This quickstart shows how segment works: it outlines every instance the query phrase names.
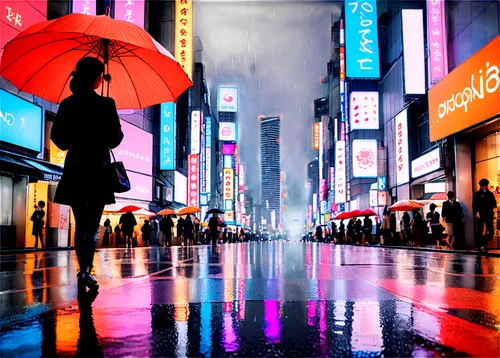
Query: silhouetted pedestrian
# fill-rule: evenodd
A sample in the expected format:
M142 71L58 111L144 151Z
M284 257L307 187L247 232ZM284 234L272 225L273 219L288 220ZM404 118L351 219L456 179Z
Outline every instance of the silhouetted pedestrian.
M141 229L143 245L146 247L150 246L150 240L151 228L150 224L148 220L144 220L144 223Z
M215 214L210 218L208 226L210 231L210 235L212 243L212 245L214 248L217 244L218 237L219 233L218 229L219 225L218 219L216 215Z
M372 232L373 224L371 218L367 215L366 215L363 222L363 233L365 240L364 244L371 244L372 238Z
M181 246L185 245L184 244L184 228L185 220L181 215L177 221L177 238L179 241Z
M133 240L132 240L134 232L134 229L137 224L136 220L133 214L130 211L125 213L120 217L120 219L119 223L121 224L122 232L125 240L125 244L127 248L132 248L133 244Z
M160 230L164 239L163 241L162 239L161 245L165 246L166 247L170 245L172 245L172 239L173 235L172 234L174 226L174 223L170 215L166 216L164 216L160 222Z
M488 241L492 240L494 233L493 221L494 215L494 210L496 207L496 202L494 194L488 189L489 181L486 179L481 179L479 183L480 189L474 194L473 201L473 210L476 222L475 229L475 244L479 251L487 250Z
M45 211L43 210L45 206L45 202L40 200L38 204L35 208L30 220L33 222L32 235L34 235L36 240L34 248L38 251L38 242L40 239L41 249L45 249L43 230L45 223L44 219L45 215Z
M189 214L188 214L184 222L184 234L185 246L189 246L193 245L194 237L194 225L192 220Z
M104 229L104 233L101 245L105 247L109 246L110 236L110 235L112 232L111 223L109 219L106 219L103 225Z
M454 246L455 234L463 230L463 211L461 206L456 200L456 194L452 191L447 192L448 201L443 202L442 211L442 217L446 224L446 229L449 241L452 247Z

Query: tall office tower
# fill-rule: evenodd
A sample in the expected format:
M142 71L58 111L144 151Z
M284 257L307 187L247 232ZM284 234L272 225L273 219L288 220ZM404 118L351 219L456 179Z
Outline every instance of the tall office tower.
M263 207L270 211L275 210L276 222L280 223L281 215L281 196L280 167L280 117L261 117L261 199Z

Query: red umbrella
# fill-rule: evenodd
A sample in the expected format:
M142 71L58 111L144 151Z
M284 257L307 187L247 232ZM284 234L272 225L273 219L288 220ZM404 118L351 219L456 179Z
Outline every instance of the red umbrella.
M355 218L361 216L362 216L362 211L358 210L354 210L350 212L349 211L350 217L351 218Z
M422 208L424 205L415 201L411 200L403 200L396 202L396 203L387 209L390 211L413 211L411 210Z
M378 216L378 215L374 210L370 209L366 209L360 212L360 216Z
M71 94L69 89L70 75L75 69L77 62L84 57L97 57L107 64L107 72L112 76L112 80L106 87L106 94L114 99L118 109L140 109L163 102L174 101L189 87L194 85L174 57L145 31L139 27L126 21L114 20L107 16L94 16L79 14L71 14L58 19L35 24L19 34L5 46L0 67L0 75L10 81L18 90L30 93L54 103L59 103Z
M124 213L127 212L132 212L137 211L143 209L143 208L133 205L129 205L120 209L118 212Z
M339 214L335 217L335 220L339 220L348 219L350 218L349 214L351 213L348 212L343 212Z

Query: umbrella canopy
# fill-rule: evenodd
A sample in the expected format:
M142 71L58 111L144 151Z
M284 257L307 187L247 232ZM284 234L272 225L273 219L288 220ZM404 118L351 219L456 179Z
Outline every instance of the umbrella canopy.
M189 214L193 214L197 213L201 211L199 208L193 207L187 207L180 210L179 210L177 214L180 216Z
M354 210L350 212L349 211L350 217L351 218L355 218L360 216L364 216L363 215L361 210Z
M417 202L413 200L402 200L397 202L388 208L389 211L411 211L415 209L419 209L423 207L425 205L424 204Z
M341 220L348 219L350 218L349 213L350 212L343 212L339 214L333 219L337 220Z
M155 215L162 216L174 215L176 214L175 210L171 209L164 209L160 211Z
M224 214L224 211L220 210L222 209L215 208L213 209L209 209L211 210L207 211L207 214Z
M366 209L360 212L360 216L377 216L377 214L374 210L370 209Z
M134 212L134 215L137 216L142 216L146 217L154 216L158 215L153 212L143 208L141 208L141 209Z
M142 208L134 205L128 205L126 206L121 208L121 209L117 211L121 213L130 212L135 212L140 210L144 208Z
M170 53L150 36L146 31L131 23L112 19L108 16L94 16L79 14L71 14L60 18L33 25L19 34L5 46L0 65L0 75L10 81L20 91L27 92L57 104L71 94L69 87L71 73L75 70L77 62L84 57L98 57L107 65L107 71L112 77L112 81L106 85L105 93L114 99L118 109L140 109L164 102L174 101L189 87L194 85L181 66Z

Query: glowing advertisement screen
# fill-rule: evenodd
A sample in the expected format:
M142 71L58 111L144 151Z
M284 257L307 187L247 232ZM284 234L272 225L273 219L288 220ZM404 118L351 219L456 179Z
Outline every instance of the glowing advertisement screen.
M404 9L402 13L403 41L404 57L404 81L406 94L425 94L426 90L426 74L425 67L423 15L423 10L408 10Z
M127 171L133 171L149 175L152 175L152 149L153 135L125 121L121 120L121 124L124 137L120 145L115 149L113 151L117 161L122 161Z
M145 2L144 0L115 0L114 17L115 19L130 22L144 29Z
M350 128L351 130L370 129L379 129L379 94L375 91L370 92L352 92L350 96L350 101L349 108Z
M237 142L238 140L238 125L237 123L229 122L223 122L219 123L219 140L222 141L226 141Z
M0 141L6 142L38 152L42 151L42 137L43 115L43 109L36 105L12 94L6 91L0 89Z
M97 0L73 0L72 3L72 13L76 13L88 15L96 15L96 4Z
M233 200L234 198L234 170L232 169L224 169L223 183L224 199L227 200Z
M117 194L117 198L118 197L148 201L152 201L152 177L128 171L127 172L131 186L131 190L125 193Z
M179 203L186 205L187 203L187 177L176 171L174 173L174 200Z
M193 4L192 0L175 0L175 57L189 77L192 78L193 64Z
M2 55L3 47L17 35L31 26L35 24L46 20L47 12L47 0L2 0L0 7L0 56Z
M191 154L198 154L200 153L201 139L200 134L201 136L201 115L200 111L196 110L198 111L193 111L191 114Z
M358 178L377 178L377 140L352 140L352 159L353 177Z
M237 88L218 87L217 95L218 111L225 112L238 112L238 97Z
M199 207L199 192L200 194L199 185L199 158L197 154L188 155L188 164L189 168L188 177L188 206Z
M161 104L161 117L160 154L160 170L175 170L175 102L166 102Z
M396 130L396 170L397 185L401 185L407 183L409 180L409 158L408 131L407 110L405 109L400 113L396 116L395 120Z
M377 20L377 4L376 0L345 0L346 32L346 75L350 78L380 78Z
M346 166L345 159L346 161L345 145L345 141L337 141L335 144L335 203L345 203L347 194L346 185Z

